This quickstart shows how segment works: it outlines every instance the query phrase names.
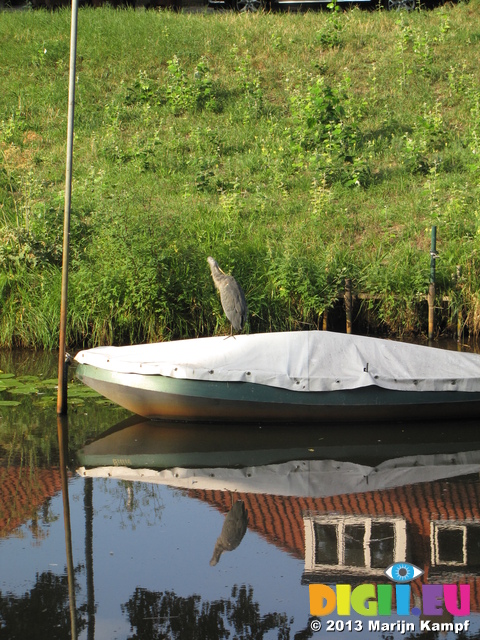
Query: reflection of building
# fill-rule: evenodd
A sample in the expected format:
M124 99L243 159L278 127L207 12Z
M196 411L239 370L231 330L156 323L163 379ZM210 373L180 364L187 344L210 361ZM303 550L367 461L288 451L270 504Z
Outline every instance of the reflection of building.
M424 576L412 583L412 594L419 596L421 583L469 583L471 588L471 611L480 612L480 483L477 475L420 483L375 491L314 498L306 497L287 497L248 493L235 494L235 499L243 499L249 512L249 527L277 546L296 557L305 559L304 582L336 582L339 575L347 575L350 583L379 580L385 568L393 562L406 560L424 570ZM226 513L231 505L231 493L222 491L190 490L188 495L207 501Z
M403 518L399 518L358 515L333 515L304 515L305 539L305 569L308 573L339 571L343 574L350 573L357 575L382 575L386 567L395 562L406 561L406 523Z
M480 522L471 522L459 520L440 520L431 522L431 533L430 537L431 547L431 563L432 567L443 567L452 569L456 569L464 567L480 567Z
M61 490L60 470L56 469L39 469L35 468L11 466L12 467L0 467L0 536L5 537L29 520L36 521L39 508L51 497Z

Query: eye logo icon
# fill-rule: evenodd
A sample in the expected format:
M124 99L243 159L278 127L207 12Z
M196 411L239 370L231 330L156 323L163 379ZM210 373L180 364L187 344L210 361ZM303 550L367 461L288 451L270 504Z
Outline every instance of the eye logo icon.
M407 583L421 576L425 572L416 566L406 562L399 562L390 565L384 572L387 577L393 581L399 583Z

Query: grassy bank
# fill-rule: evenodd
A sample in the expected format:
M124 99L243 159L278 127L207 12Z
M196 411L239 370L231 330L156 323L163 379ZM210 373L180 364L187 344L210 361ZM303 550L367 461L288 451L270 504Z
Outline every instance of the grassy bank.
M250 311L250 332L318 327L324 311L333 308L347 276L353 279L354 290L380 297L363 303L357 319L374 331L425 332L424 304L418 301L428 290L431 226L438 225L437 292L450 298L438 329L448 332L462 307L467 330L480 333L480 144L480 2L473 2L412 13L357 10L335 13L235 15L81 9L79 17L68 344L119 343L207 335L227 328L205 259L212 254L225 271L234 273L245 289ZM58 339L70 15L69 11L0 13L0 156L0 346L55 347Z

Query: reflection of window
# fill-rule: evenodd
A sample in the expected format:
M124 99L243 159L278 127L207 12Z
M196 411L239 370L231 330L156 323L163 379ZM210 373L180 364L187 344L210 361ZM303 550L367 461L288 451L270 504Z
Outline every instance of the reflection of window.
M315 564L337 565L339 563L338 554L338 542L337 527L334 525L314 523L315 541Z
M345 564L358 567L365 566L365 546L366 528L364 524L347 524L344 528L344 562Z
M309 516L304 518L306 551L305 557L306 570L335 569L349 569L357 572L382 573L385 568L395 562L406 561L406 529L405 520L398 518L374 518L350 516Z
M467 554L468 564L472 566L480 566L480 526L467 525Z
M473 523L441 521L431 523L431 556L432 565L461 566L467 565L472 566L480 566L480 525Z

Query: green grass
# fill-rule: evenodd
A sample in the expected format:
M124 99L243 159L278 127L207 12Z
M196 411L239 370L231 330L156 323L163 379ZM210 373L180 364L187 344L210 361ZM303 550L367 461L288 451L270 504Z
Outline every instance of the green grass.
M461 308L466 329L474 336L480 333L479 217L480 213L480 27L480 2L476 0L429 11L402 12L362 11L262 14L181 14L100 8L79 10L68 337L69 345L133 342L210 335L227 327L205 260L212 254L225 271L233 273L247 292L250 332L320 327L323 311L336 309L346 276L352 278L354 289L372 297L357 310L358 328L398 334L426 332L425 302L420 301L428 290L431 227L437 224L437 302L448 296L436 330L447 333L456 329L456 312ZM70 19L69 10L53 12L34 11L0 13L0 304L0 346L56 347L58 339Z

